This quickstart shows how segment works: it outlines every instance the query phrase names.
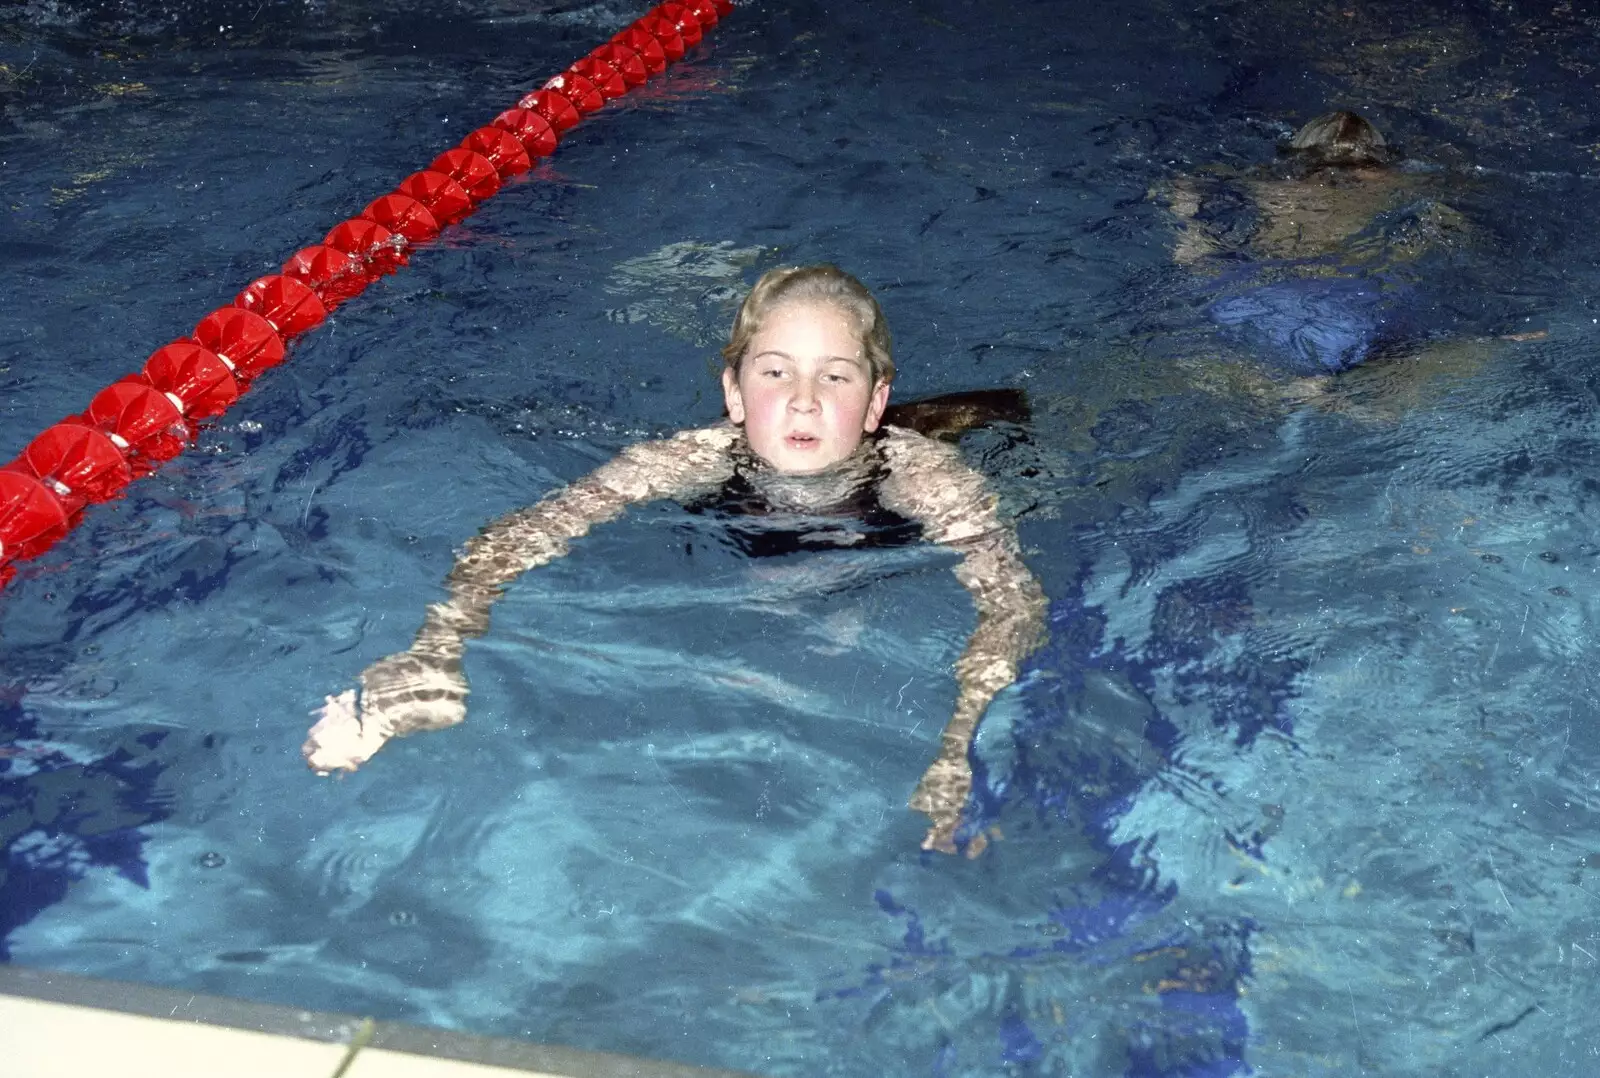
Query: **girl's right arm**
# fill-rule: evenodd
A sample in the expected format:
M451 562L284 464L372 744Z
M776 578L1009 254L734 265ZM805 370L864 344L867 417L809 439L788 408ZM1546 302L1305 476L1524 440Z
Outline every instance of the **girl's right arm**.
M736 428L721 426L683 432L671 439L634 445L589 475L533 504L496 520L468 542L446 578L448 598L430 605L411 648L373 663L360 675L360 687L327 698L302 750L309 766L320 773L358 768L391 737L454 725L464 720L468 686L460 665L466 641L487 632L491 607L506 586L522 574L567 554L570 543L597 525L619 517L631 503L683 496L725 480L731 471L729 451L737 435Z

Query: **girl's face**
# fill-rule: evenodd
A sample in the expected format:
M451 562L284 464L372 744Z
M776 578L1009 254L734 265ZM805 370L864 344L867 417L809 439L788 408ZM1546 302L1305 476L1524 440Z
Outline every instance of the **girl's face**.
M793 475L819 472L853 454L864 435L877 429L891 390L887 382L874 382L858 331L849 314L827 303L792 301L772 310L749 344L737 375L730 369L723 371L725 402L732 422L743 425L752 450L776 470Z

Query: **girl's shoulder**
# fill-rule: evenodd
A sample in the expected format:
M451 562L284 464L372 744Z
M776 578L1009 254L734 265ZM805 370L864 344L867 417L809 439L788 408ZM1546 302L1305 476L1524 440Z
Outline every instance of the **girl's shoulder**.
M880 450L889 466L917 461L961 461L961 456L955 445L924 434L910 428L885 423L879 429L877 437Z
M666 438L636 443L625 448L610 462L591 473L597 482L631 499L639 500L656 497L682 497L724 480L732 473L732 458L735 447L740 443L740 431L729 423L685 430Z
M741 444L743 439L742 429L729 421L725 420L716 424L706 427L683 430L673 436L670 441L701 448L726 452Z
M739 428L727 422L706 427L685 429L667 437L635 443L622 451L623 455L639 459L680 459L691 458L708 459L714 456L726 456L741 442L742 434Z
M965 463L958 446L899 427L884 427L880 442L887 473L879 489L884 506L923 524L926 538L944 544L990 532L995 526L996 499L982 475Z

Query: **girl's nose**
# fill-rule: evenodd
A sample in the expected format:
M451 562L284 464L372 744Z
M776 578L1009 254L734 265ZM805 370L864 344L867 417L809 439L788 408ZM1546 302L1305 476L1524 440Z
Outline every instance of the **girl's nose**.
M814 388L809 381L801 380L796 385L790 400L790 409L799 412L811 412L818 409L818 399Z

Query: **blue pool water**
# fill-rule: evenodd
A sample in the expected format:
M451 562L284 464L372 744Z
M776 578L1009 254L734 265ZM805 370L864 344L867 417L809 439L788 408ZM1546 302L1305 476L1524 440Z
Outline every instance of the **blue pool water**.
M189 452L102 507L0 594L0 943L9 962L779 1075L1589 1075L1597 1065L1600 753L1593 665L1599 546L1596 269L1592 30L1579 6L1421 3L1018 3L768 0L739 8L689 60L574 131L554 157L309 335ZM0 11L0 166L7 180L0 274L0 454L7 456L234 293L642 12L638 6L477 0L455 6L261 2L192 5L31 2ZM467 725L397 743L345 781L316 780L298 758L310 707L407 642L459 544L487 520L585 472L627 443L718 417L712 356L740 293L768 265L834 259L877 287L896 334L900 398L971 388L1023 387L1036 413L1027 433L976 432L964 450L995 479L1051 601L1050 639L982 728L972 822L995 838L976 860L923 854L908 798L954 698L950 668L973 619L946 552L920 547L747 559L712 520L666 505L639 510L515 586L466 660L474 691ZM1172 258L1175 227L1158 194L1178 177L1271 161L1277 140L1332 104L1368 112L1452 216L1446 239L1390 269L1427 297L1427 334L1316 392L1295 387L1206 316L1219 292Z

